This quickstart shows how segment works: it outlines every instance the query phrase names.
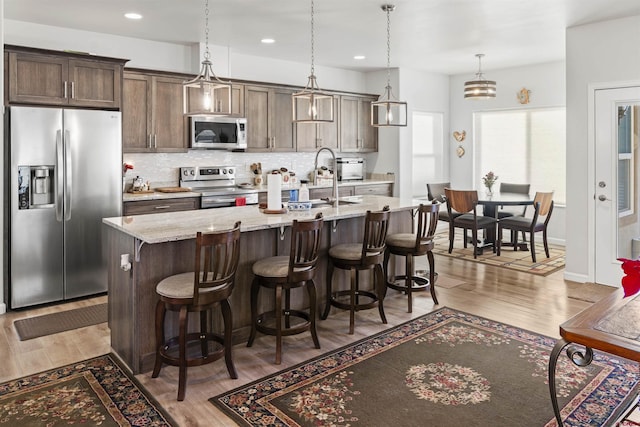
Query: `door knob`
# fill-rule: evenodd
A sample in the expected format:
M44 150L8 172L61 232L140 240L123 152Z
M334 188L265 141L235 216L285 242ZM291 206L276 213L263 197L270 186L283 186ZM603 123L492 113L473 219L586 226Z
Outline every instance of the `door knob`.
M609 201L612 199L608 199L604 194L603 196L602 194L598 196L598 199L601 201L605 201L609 200Z

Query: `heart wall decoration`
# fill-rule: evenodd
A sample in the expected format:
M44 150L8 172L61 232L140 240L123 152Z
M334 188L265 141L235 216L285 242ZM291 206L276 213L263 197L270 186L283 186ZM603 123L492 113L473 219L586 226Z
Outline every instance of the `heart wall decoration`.
M462 130L463 131L454 131L453 133L454 139L458 142L462 142L465 140L466 136L466 131Z

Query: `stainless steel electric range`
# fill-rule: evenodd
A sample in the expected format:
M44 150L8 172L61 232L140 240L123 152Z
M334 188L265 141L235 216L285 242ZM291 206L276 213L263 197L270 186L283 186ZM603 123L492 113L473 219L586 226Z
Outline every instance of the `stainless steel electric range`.
M231 166L210 166L206 167L180 167L180 187L192 188L192 191L201 193L201 209L214 208L234 206L242 204L258 204L258 190L251 188L240 188L236 185L235 174L235 168Z

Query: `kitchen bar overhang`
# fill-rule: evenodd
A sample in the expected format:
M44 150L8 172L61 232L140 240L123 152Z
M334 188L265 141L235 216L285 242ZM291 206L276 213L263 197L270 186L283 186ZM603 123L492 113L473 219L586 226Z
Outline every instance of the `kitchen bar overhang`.
M258 260L270 256L287 254L290 228L294 219L310 219L321 211L325 221L316 280L319 304L324 304L327 251L334 244L360 241L364 225L364 216L368 210L377 211L388 205L392 213L389 233L411 232L413 223L413 211L420 204L419 200L367 195L357 199L349 198L337 206L322 204L309 210L277 214L263 214L257 206L250 206L107 218L103 219L103 231L105 246L105 260L109 274L109 323L112 349L136 375L152 368L155 349L154 315L157 298L155 287L160 280L174 274L193 270L195 236L198 231L209 232L230 229L236 221L241 220L241 253L235 287L230 299L233 315L235 344L246 341L250 319L250 285L252 280L251 265ZM349 278L336 273L334 289L347 288ZM292 304L309 305L302 295L292 295ZM131 261L131 269L121 268L122 254ZM391 263L391 272L400 272L404 266ZM267 309L272 301L265 299L260 310ZM215 329L219 325L220 319L211 319ZM167 336L171 336L177 331L166 329ZM367 286L367 278L364 274L363 286Z

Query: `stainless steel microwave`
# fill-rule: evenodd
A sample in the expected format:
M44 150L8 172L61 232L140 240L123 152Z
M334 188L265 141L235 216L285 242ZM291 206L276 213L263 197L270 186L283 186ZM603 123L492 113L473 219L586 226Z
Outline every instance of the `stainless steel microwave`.
M201 149L212 149L241 150L247 148L247 122L246 118L217 117L213 116L190 116L190 148Z

